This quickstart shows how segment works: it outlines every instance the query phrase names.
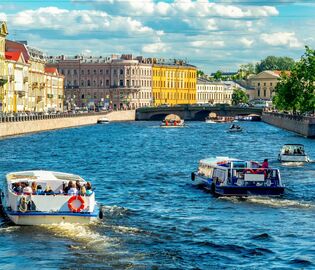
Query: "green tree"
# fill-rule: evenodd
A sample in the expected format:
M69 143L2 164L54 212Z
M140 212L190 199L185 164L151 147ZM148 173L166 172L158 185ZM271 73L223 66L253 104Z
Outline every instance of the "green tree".
M205 73L201 70L197 70L197 77L201 77L205 75Z
M222 77L222 71L218 70L214 75L215 76L213 76L215 80L220 80Z
M235 88L232 95L232 103L233 105L237 105L241 103L247 103L249 100L248 96L246 94L244 90L243 92L243 90L239 88Z
M289 57L283 57L269 56L267 57L256 64L256 71L257 73L261 72L265 70L280 70L282 71L287 70L291 70L293 67L295 63L294 59L293 59Z
M315 51L306 46L306 50L304 55L301 58L294 66L291 71L290 77L283 73L280 80L277 85L275 89L276 94L273 100L276 107L281 110L289 110L294 112L298 111L302 113L315 110Z

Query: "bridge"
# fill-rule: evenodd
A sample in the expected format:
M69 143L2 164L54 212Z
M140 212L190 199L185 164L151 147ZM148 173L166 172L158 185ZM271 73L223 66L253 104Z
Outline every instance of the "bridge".
M190 121L204 121L207 116L212 112L216 113L219 116L227 116L246 115L253 114L262 115L262 108L249 107L245 108L236 106L229 106L224 104L224 105L209 106L187 105L179 105L171 107L150 107L140 108L136 110L136 120L159 121L163 120L167 114L175 114L181 117L182 119Z

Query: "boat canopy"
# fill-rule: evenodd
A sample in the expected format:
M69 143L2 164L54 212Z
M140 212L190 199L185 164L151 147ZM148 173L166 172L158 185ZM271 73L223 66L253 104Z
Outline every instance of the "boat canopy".
M176 121L180 121L181 119L178 115L174 114L170 114L165 117L165 121L172 121L170 120Z
M283 145L283 146L281 150L281 153L286 154L305 154L304 145L302 144L287 144Z
M81 182L86 182L84 179L77 175L59 172L50 171L38 170L33 170L35 171L30 171L14 172L7 174L6 177L8 183L25 182L34 182L32 181L41 182L64 182L75 181L79 180Z

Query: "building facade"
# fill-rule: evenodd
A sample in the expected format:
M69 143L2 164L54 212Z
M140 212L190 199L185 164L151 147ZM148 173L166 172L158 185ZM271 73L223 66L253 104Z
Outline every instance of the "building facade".
M232 101L233 87L230 87L229 85L219 81L211 81L204 78L198 78L197 83L197 104L207 104L205 103L214 104L232 104Z
M1 111L5 113L34 112L42 112L57 111L62 112L64 108L63 104L64 98L63 77L57 73L45 72L46 63L42 52L27 45L27 42L18 42L5 39L8 33L5 21L1 22L0 47L0 95Z
M164 61L159 62L153 59L153 65L152 69L153 73L152 82L152 86L153 100L154 106L158 106L164 104L170 105L185 104L196 104L196 93L197 71L195 66L189 65L182 61L176 61L168 63Z
M123 55L120 57L114 55L110 57L85 57L81 56L69 57L62 56L49 58L50 67L56 67L60 73L65 76L65 92L68 108L85 107L92 109L99 107L118 109L137 108L152 105L152 65L147 62L143 57L133 58L132 55Z
M265 70L267 71L263 71L256 75L254 75L248 78L249 84L250 86L254 88L254 92L253 99L258 99L271 100L274 95L275 88L281 76L281 71L275 70L276 71ZM285 72L289 75L288 71Z

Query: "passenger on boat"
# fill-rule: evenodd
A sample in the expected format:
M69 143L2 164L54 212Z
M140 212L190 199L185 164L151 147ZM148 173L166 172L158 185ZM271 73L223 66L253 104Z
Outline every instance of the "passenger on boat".
M36 193L37 189L37 184L34 180L34 182L32 182L31 186L33 194L34 193Z
M23 189L23 194L29 195L33 193L33 191L31 187L30 188L28 181L27 183L26 181L25 186Z
M93 193L91 184L92 183L88 182L86 184L86 195L89 196Z
M54 193L50 186L48 185L47 185L45 190L44 193L46 195L54 195Z
M37 186L36 195L43 195L44 193L43 189L42 191L42 186L40 185Z
M81 185L79 180L76 180L76 187L79 192L81 189Z
M77 195L78 193L78 191L76 187L76 184L71 181L69 183L71 182L71 187L68 191L67 194L70 195Z
M86 190L85 186L82 186L80 191L80 195L85 196L86 194Z
M13 191L17 193L21 193L23 189L20 182L16 182L18 183L14 183L13 186Z
M65 186L63 189L64 189L64 193L67 194L68 194L68 192L71 188L73 184L73 182L71 181L69 181L67 186L66 187L65 184L67 183L64 183L64 187Z
M264 159L263 163L262 164L261 168L268 168L269 167L268 160L269 159Z

